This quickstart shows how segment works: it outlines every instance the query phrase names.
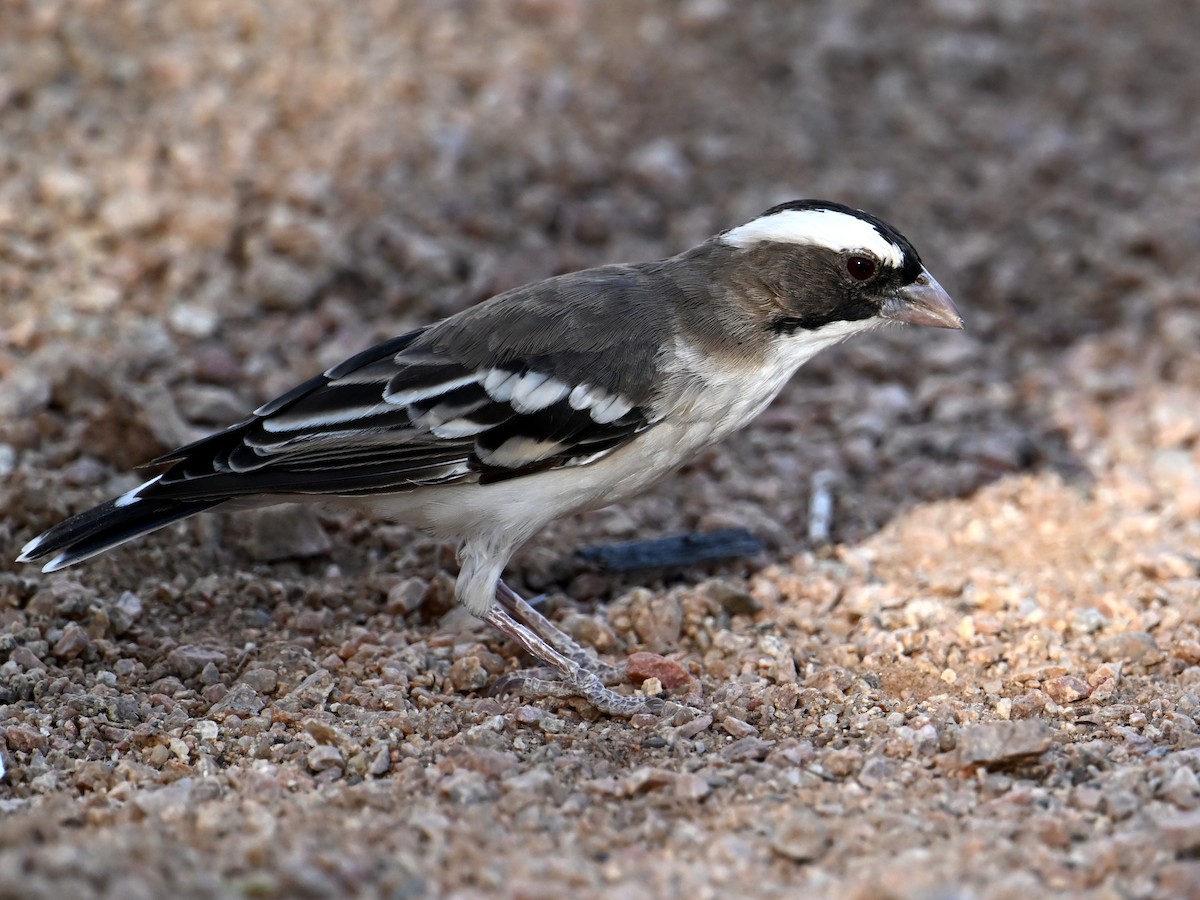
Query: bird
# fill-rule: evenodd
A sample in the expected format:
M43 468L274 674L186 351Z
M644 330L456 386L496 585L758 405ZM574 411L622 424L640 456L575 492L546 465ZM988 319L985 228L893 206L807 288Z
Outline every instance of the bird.
M895 228L866 212L839 203L810 199L784 202L673 257L646 262L602 265L521 286L356 354L264 404L239 423L151 461L163 471L131 490L58 524L23 546L18 562L44 561L42 572L54 572L200 512L307 500L364 507L384 519L408 524L457 546L456 600L542 663L533 675L505 680L513 692L579 697L608 715L665 714L671 703L614 691L614 672L550 622L501 578L516 549L554 519L639 494L763 412L800 366L823 349L890 322L961 330L964 324L952 300L926 268L913 245Z

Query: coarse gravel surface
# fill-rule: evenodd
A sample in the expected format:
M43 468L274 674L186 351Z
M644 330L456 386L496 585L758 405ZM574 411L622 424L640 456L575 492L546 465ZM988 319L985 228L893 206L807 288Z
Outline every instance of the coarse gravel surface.
M0 4L0 474L0 897L585 897L1200 898L1200 6L1192 0L919 0L513 2L8 0ZM527 281L589 265L670 255L788 198L841 199L897 224L961 306L965 333L892 328L829 351L806 367L760 420L639 500L558 522L513 559L510 578L578 639L644 678L640 689L696 701L707 715L683 725L602 718L581 702L490 697L487 687L528 660L453 605L454 551L409 529L345 513L283 507L193 520L51 577L11 561L25 540L57 520L138 483L134 467L243 413L358 349ZM765 545L760 556L696 569L606 574L575 555L586 546L733 527L749 528ZM829 522L809 520L815 497L833 499Z

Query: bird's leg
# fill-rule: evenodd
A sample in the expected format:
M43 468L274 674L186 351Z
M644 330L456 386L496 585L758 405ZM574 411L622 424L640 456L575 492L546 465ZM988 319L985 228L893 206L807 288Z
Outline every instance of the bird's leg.
M513 619L523 624L560 654L576 663L582 668L596 675L606 685L616 684L627 679L624 670L601 661L539 612L529 603L501 580L497 585L496 598Z
M674 717L690 708L657 697L641 698L621 695L607 687L597 675L561 653L527 627L516 621L499 604L494 604L483 614L482 619L513 640L527 652L560 674L560 679L553 680L517 675L507 677L498 682L497 689L527 696L580 696L599 711L612 716L628 717L641 713Z

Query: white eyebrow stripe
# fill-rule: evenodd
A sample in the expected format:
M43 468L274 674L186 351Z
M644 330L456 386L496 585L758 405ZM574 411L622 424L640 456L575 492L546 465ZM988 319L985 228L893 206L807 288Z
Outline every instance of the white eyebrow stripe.
M903 263L903 251L881 234L870 222L839 211L819 208L802 210L789 209L758 218L724 233L718 238L726 244L745 250L763 242L777 242L823 246L838 253L862 250L871 252L883 263L899 268Z

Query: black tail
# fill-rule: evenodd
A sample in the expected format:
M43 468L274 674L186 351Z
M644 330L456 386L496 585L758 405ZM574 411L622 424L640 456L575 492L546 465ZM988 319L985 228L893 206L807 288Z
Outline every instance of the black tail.
M77 515L57 525L26 544L18 558L18 562L30 562L54 555L43 567L42 572L53 572L94 556L120 544L216 506L227 498L210 498L191 500L140 497L139 492L159 479L154 479L126 494Z

